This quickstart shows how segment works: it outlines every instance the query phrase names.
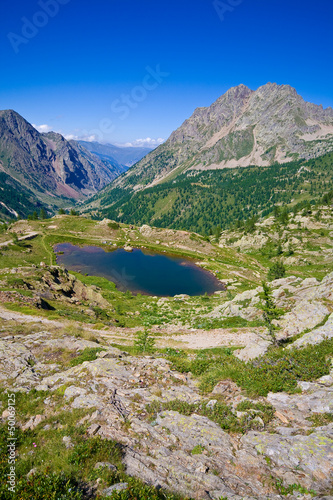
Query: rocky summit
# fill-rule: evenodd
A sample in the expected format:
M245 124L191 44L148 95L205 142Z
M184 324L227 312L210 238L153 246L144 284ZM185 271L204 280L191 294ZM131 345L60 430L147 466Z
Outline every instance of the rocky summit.
M125 175L114 182L114 187L138 190L166 180L171 173L173 178L185 171L215 169L251 165L268 166L275 162L281 163L300 158L308 159L320 156L333 150L333 110L307 102L291 86L269 83L253 91L244 85L240 85L229 90L209 107L196 109L191 117L172 133L166 142L150 153Z

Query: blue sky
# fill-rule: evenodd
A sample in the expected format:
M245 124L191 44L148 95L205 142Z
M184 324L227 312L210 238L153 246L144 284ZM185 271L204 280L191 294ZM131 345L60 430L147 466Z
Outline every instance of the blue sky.
M208 106L229 88L242 83L254 89L270 81L294 86L306 100L333 107L333 72L332 65L333 39L333 5L331 0L268 0L93 0L2 0L0 20L0 53L1 61L0 96L0 109L13 108L33 124L61 132L67 136L95 138L102 142L142 144L142 139L151 138L151 146L164 139L200 106Z

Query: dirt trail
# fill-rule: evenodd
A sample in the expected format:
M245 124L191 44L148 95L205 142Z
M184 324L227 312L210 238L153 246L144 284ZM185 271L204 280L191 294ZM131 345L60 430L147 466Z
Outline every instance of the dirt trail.
M240 329L236 332L230 329L197 330L171 325L165 328L159 327L150 329L152 334L157 334L156 341L156 345L160 347L173 346L196 349L224 346L246 346L258 340L258 333L261 334L261 329L255 328L251 329L245 328ZM132 343L137 332L143 329L142 327L125 328L119 327L113 327L103 330L94 329L92 325L87 325L80 323L74 323L86 330L99 335L107 340L127 344ZM73 321L63 320L50 320L44 317L36 315L26 315L0 307L0 318L7 321L16 321L20 323L39 323L57 328L64 328L68 326L73 326Z
M30 240L39 235L39 233L37 232L31 232L23 236L19 237L18 236L18 241ZM3 247L8 246L8 245L13 243L13 239L7 241L6 242L0 243L0 247Z

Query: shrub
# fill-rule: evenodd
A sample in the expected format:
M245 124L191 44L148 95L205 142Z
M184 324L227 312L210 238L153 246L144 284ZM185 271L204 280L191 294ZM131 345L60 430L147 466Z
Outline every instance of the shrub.
M277 261L279 262L274 263L272 267L270 268L268 273L267 278L269 281L273 281L273 280L282 278L285 276L286 272L286 270L284 265L281 261Z
M265 282L262 283L263 288L263 292L259 296L265 301L260 306L263 312L263 317L268 330L269 335L274 345L278 345L278 341L274 332L279 328L272 322L277 319L285 312L281 309L277 308L273 299L271 290Z
M97 359L97 353L98 353L104 350L101 348L86 348L75 358L70 361L70 366L74 367L86 361L93 361Z
M113 221L108 223L108 227L113 230L115 230L119 229L119 223Z
M154 352L155 339L145 330L144 332L140 331L137 335L137 340L135 340L134 345L138 353L150 353Z

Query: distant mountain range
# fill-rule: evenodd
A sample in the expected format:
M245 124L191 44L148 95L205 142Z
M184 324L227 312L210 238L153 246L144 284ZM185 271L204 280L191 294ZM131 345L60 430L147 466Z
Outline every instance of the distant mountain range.
M126 221L136 212L136 223L153 220L156 224L170 224L178 210L189 213L191 209L174 190L175 184L180 182L185 186L200 184L210 188L209 172L221 172L227 169L254 166L263 169L279 164L294 164L299 160L311 160L328 154L333 151L333 109L306 102L291 86L269 83L254 91L243 85L232 88L209 107L196 109L191 117L172 133L168 140L155 149L119 147L109 144L100 144L96 142L68 141L56 132L40 133L19 114L11 110L0 111L0 172L4 174L5 189L0 190L0 210L25 215L29 207L37 203L46 205L53 210L64 204L71 205L77 201L86 202L86 211L95 210L95 215L110 216ZM16 200L15 208L8 203L11 190L21 195ZM164 195L154 192L154 205L150 198L151 190L158 187ZM199 202L196 194L192 193L192 203ZM199 215L193 212L193 221ZM215 179L222 186L222 179ZM325 165L329 164L326 156Z
M34 127L15 111L11 110L0 111L0 173L2 173L2 187L0 191L0 216L25 216L36 208L44 207L55 208L65 203L72 204L76 201L82 200L96 193L127 169L127 165L141 158L149 150L142 148L120 148L110 145L101 145L97 143L80 143L72 140L68 141L61 135L55 132L39 133Z
M81 145L89 151L95 154L101 158L116 163L125 170L133 165L139 161L146 155L152 151L152 149L144 147L120 147L110 144L103 144L96 142L78 141Z

